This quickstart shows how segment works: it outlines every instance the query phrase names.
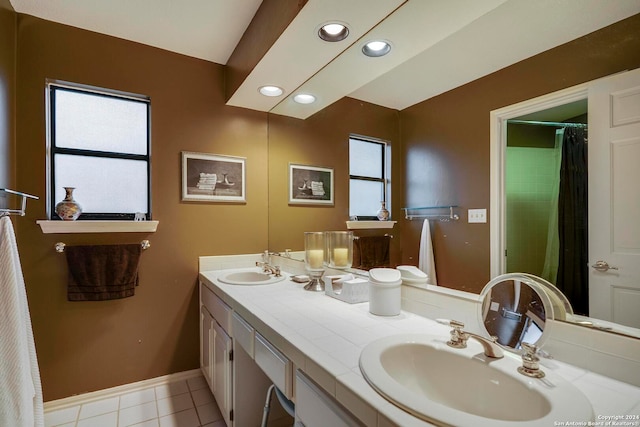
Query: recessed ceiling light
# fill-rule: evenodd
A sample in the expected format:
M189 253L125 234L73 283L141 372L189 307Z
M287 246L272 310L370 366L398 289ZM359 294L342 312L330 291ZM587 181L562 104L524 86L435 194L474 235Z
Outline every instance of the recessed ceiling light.
M331 22L322 25L318 31L318 36L323 40L329 42L336 42L341 41L347 38L349 31L348 27L344 24L337 22Z
M389 42L381 40L376 40L368 42L363 46L362 51L366 56L373 57L378 57L383 56L390 52L391 46Z
M316 98L316 97L310 94L303 93L299 93L293 97L293 99L296 103L303 104L309 104L315 102Z
M283 89L277 86L270 85L266 85L259 88L259 92L263 95L266 96L274 97L279 96L283 94Z

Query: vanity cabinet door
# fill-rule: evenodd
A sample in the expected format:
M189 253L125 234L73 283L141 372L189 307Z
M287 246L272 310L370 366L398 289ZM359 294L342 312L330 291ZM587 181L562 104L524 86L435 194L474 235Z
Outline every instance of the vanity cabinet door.
M232 349L232 340L220 326L214 321L212 326L213 328L213 346L212 350L213 358L212 375L213 373L212 391L227 426L232 426Z
M213 384L212 367L213 326L215 322L212 316L204 306L201 306L200 321L200 364L201 370L211 389Z

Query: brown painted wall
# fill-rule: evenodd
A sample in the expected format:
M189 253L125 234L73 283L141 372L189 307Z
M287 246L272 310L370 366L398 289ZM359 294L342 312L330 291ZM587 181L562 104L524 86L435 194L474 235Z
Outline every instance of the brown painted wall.
M224 106L223 66L150 47L18 14L17 184L21 190L41 196L40 200L29 204L27 217L15 219L19 229L19 246L31 310L35 337L41 370L45 401L198 367L197 256L262 252L267 246L267 114ZM152 125L152 189L153 217L160 221L158 232L151 234L43 234L34 221L46 218L44 90L47 77L147 95L151 97ZM140 268L140 284L134 297L115 301L74 303L66 301L66 259L52 249L56 241L71 244L109 244L138 242L146 237L150 240L151 248L143 253ZM180 202L180 154L182 150L247 157L247 205Z
M0 188L13 188L15 172L13 167L15 147L15 91L16 81L15 77L16 59L16 14L8 0L0 0ZM0 208L16 208L8 197L0 197Z
M400 138L399 120L397 111L349 98L344 98L304 121L270 114L269 122L269 248L278 252L286 249L303 250L303 232L308 231L346 230L345 222L349 217L349 134L357 134L382 139L390 142L392 149L392 214L395 220L400 214L401 200L400 178L401 174ZM335 193L334 197L335 207L316 207L288 205L288 162L334 168ZM396 265L400 259L400 230L396 228L388 232L395 235L392 241L391 262Z
M489 279L490 257L490 224L467 224L467 208L490 208L490 132L489 112L496 109L625 70L640 67L640 14L528 59L400 112L405 163L405 201L407 206L453 203L460 206L461 221L453 223L432 222L435 255L439 285L475 292L479 292ZM421 221L403 223L403 262L413 262L417 259L421 225Z
M17 134L18 144L16 168L19 188L43 198L30 204L27 217L15 219L20 232L18 242L26 282L46 401L198 367L197 256L256 253L275 245L280 250L288 247L301 249L302 232L312 229L343 229L348 215L347 188L338 181L347 181L347 137L351 131L392 141L395 149L399 141L397 112L346 98L306 121L277 117L253 111L225 106L223 66L23 15L18 15ZM46 217L44 91L46 78L64 80L142 94L152 97L152 191L153 217L161 222L155 234L43 234L34 221ZM109 244L137 242L149 238L152 247L143 253L140 269L140 284L133 298L102 302L71 303L66 301L67 266L64 257L52 249L57 240L70 244ZM247 157L247 205L180 202L180 155L180 151L194 151ZM334 167L336 184L336 207L288 207L286 179L290 161ZM400 155L394 157L396 173L393 180L400 181Z

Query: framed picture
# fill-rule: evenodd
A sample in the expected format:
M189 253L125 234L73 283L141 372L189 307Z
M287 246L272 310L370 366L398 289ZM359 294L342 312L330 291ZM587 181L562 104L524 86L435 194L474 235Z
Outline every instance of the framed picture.
M246 203L245 184L245 158L192 152L182 152L182 201L238 202Z
M289 163L289 204L304 204L327 205L334 205L334 183L333 168L328 168L311 166L294 164Z

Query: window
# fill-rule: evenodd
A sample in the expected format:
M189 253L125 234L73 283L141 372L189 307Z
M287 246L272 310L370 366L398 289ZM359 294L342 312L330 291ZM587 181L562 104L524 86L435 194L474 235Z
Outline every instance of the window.
M124 220L133 220L137 213L143 213L147 220L151 220L150 181L150 103L147 97L65 83L47 82L48 108L48 199L50 218L59 219L55 211L55 204L65 198L64 187L75 187L74 198L82 207L82 214L79 219Z
M352 136L349 140L349 156L350 190L349 213L350 217L356 216L360 219L376 219L376 214L381 206L381 202L389 203L390 199L389 179L390 147L386 142L382 141Z

